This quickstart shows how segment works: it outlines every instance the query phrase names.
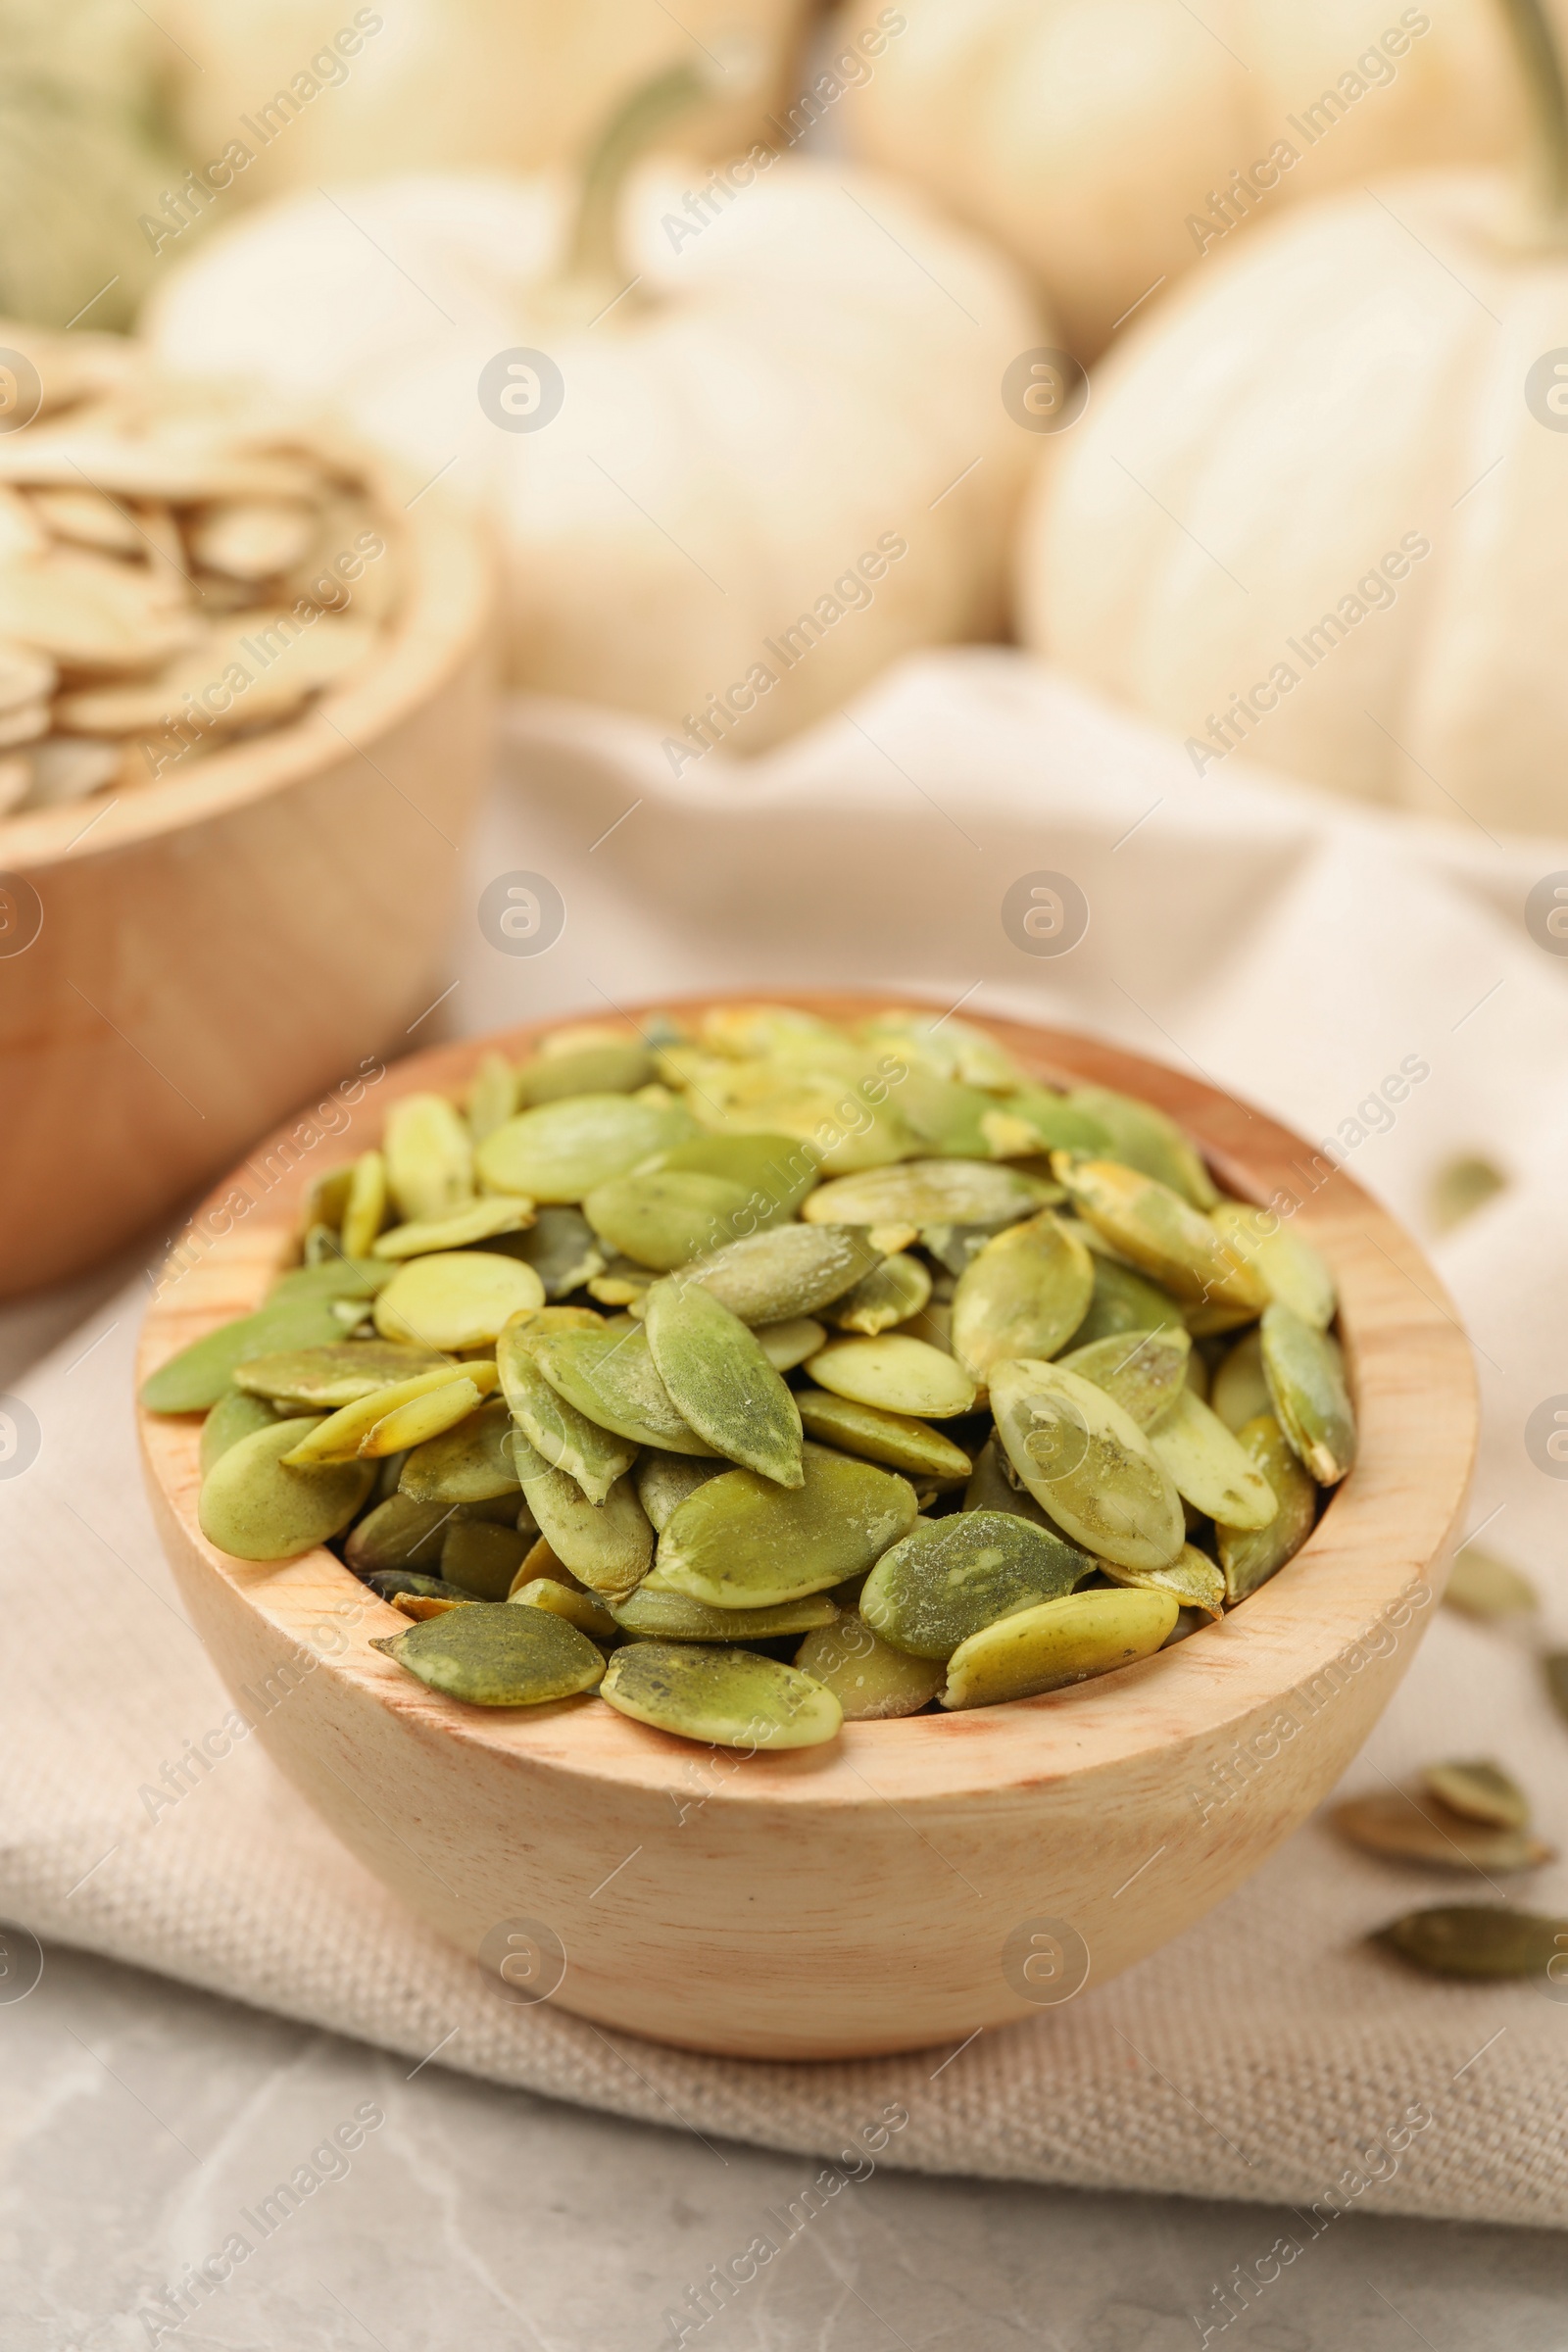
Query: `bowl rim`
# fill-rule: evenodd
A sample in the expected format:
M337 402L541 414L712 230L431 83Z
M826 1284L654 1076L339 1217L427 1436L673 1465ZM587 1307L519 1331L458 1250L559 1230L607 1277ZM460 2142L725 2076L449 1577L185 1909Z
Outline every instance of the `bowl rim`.
M411 1737L482 1751L490 1761L657 1793L704 1788L703 1803L845 1806L899 1801L939 1808L970 1796L1019 1804L1055 1781L1210 1751L1220 1736L1288 1741L1304 1723L1292 1704L1305 1694L1309 1716L1399 1639L1440 1594L1475 1459L1479 1409L1469 1341L1419 1247L1350 1177L1271 1116L1205 1083L1084 1034L969 1010L966 1014L1047 1082L1103 1084L1143 1096L1181 1120L1229 1193L1260 1203L1290 1191L1304 1232L1325 1250L1341 1289L1341 1330L1361 1427L1361 1455L1300 1552L1242 1606L1168 1650L1069 1690L982 1709L848 1725L827 1746L779 1753L710 1750L632 1721L592 1696L526 1711L489 1711L439 1697L368 1646L370 1637L409 1625L323 1547L280 1563L243 1563L208 1544L197 1523L199 1415L162 1416L136 1405L145 1474L162 1532L236 1601L351 1695L372 1695ZM285 1124L209 1196L187 1229L186 1259L154 1296L139 1341L136 1384L192 1340L256 1304L296 1237L300 1200L317 1174L378 1138L386 1103L414 1091L457 1093L486 1051L519 1052L574 1016L557 1015L420 1053L392 1067L332 1140L346 1148L318 1169L299 1153L257 1201L246 1189L304 1123ZM631 1030L657 1010L695 1015L713 1005L766 1001L852 1020L900 1004L938 1010L916 991L719 991L644 1003L602 1024ZM346 1603L354 1632L340 1647Z
M383 735L437 695L470 653L493 606L496 559L480 523L438 487L405 500L408 485L396 464L367 444L353 452L379 528L388 534L388 553L400 565L397 602L377 653L363 668L318 697L302 717L199 760L188 772L127 790L0 818L0 868L10 875L37 875L71 858L76 863L213 820L354 757L369 759L363 745ZM105 803L95 819L91 804Z

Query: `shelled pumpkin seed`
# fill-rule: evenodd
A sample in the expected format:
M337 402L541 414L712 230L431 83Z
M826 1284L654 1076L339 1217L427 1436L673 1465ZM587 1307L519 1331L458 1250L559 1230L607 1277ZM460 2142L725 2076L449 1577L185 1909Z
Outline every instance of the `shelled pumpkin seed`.
M152 1375L143 1398L155 1411L204 1412L201 1515L209 1540L244 1558L272 1560L324 1540L376 1594L417 1620L378 1645L433 1691L480 1705L526 1706L592 1692L654 1729L742 1749L820 1743L850 1722L1044 1694L1146 1657L1243 1601L1298 1551L1356 1446L1327 1270L1304 1240L1245 1203L1221 1200L1195 1147L1158 1109L1099 1088L1052 1093L972 1025L895 1011L849 1031L788 1007L723 1006L687 1033L661 1016L645 1041L596 1025L559 1032L523 1066L484 1054L465 1102L412 1093L393 1104L382 1143L312 1186L305 1255L253 1314L206 1336ZM1535 1847L1500 1785L1473 1765L1435 1777L1422 1797L1505 1867Z

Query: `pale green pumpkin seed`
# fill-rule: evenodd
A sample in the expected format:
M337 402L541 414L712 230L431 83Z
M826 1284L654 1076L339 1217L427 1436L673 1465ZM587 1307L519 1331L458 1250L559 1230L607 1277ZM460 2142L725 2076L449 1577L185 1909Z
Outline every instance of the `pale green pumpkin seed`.
M1427 1788L1443 1803L1468 1820L1501 1828L1523 1830L1530 1825L1531 1805L1523 1789L1502 1767L1488 1758L1439 1763L1422 1769L1421 1779Z
M701 1284L669 1277L654 1285L648 1296L644 1330L655 1366L680 1415L715 1452L790 1489L802 1485L802 1424L794 1397L748 1328Z
M893 1008L863 1021L855 1032L858 1040L876 1049L892 1048L904 1054L910 1062L991 1094L1005 1096L1022 1082L1017 1063L989 1032L951 1014L936 1015L922 1008Z
M759 1224L792 1216L819 1179L817 1155L809 1145L779 1134L759 1133L743 1135L707 1135L695 1137L659 1154L650 1165L662 1170L699 1173L726 1179L740 1187L751 1199Z
M1260 1277L1270 1299L1288 1305L1314 1328L1326 1331L1338 1309L1334 1280L1321 1254L1290 1226L1283 1223L1275 1212L1235 1201L1221 1201L1211 1210L1211 1221Z
M532 1582L555 1581L576 1591L587 1591L554 1552L545 1538L539 1537L525 1555L514 1581L509 1599Z
M291 1468L284 1458L318 1423L312 1418L289 1418L241 1438L219 1457L202 1482L197 1513L203 1534L215 1546L238 1558L270 1561L298 1555L343 1531L363 1507L375 1475L371 1464L355 1462L311 1469Z
M1165 1184L1118 1161L1082 1159L1057 1152L1051 1162L1080 1217L1141 1270L1171 1291L1193 1317L1200 1316L1201 1328L1219 1330L1256 1318L1267 1300L1262 1283L1204 1214Z
M526 1228L533 1218L533 1202L521 1198L495 1195L470 1202L442 1218L408 1222L382 1234L373 1245L372 1254L378 1258L399 1261L429 1253L469 1249L474 1244Z
M800 1316L770 1325L753 1326L754 1335L774 1370L782 1374L797 1367L825 1344L827 1334L822 1324L809 1317Z
M1038 1179L1006 1166L978 1160L931 1158L871 1170L820 1186L803 1203L801 1215L808 1223L874 1227L906 1224L916 1229L933 1224L992 1222L1038 1208L1052 1188Z
M825 1310L826 1320L840 1330L874 1337L919 1314L931 1298L931 1276L921 1262L905 1252L890 1255Z
M591 1503L574 1481L564 1472L547 1466L539 1475L523 1474L523 1493L540 1529L555 1554L582 1584L608 1598L621 1598L634 1590L648 1570L653 1557L654 1533L628 1476L616 1482L602 1504Z
M772 1607L831 1588L870 1567L887 1547L909 1530L916 1515L914 1492L904 1478L808 1444L803 1450L804 1486L787 1490L745 1470L730 1471L705 1484L675 1510L659 1539L656 1574L660 1587L686 1592L718 1607Z
M1162 1329L1182 1320L1182 1309L1170 1293L1094 1246L1102 1239L1077 1220L1062 1220L1092 1252L1094 1285L1090 1306L1072 1337L1074 1347L1084 1347L1119 1333Z
M498 1396L483 1403L458 1426L411 1449L399 1476L399 1491L417 1499L462 1502L479 1501L513 1494L521 1502L519 1483L510 1443L513 1421L506 1398Z
M1214 1376L1208 1401L1220 1419L1235 1433L1260 1414L1272 1414L1273 1406L1263 1370L1260 1333L1254 1329L1244 1334L1229 1349Z
M1023 1126L1029 1133L1029 1150L1042 1155L1056 1148L1108 1155L1111 1139L1103 1125L1062 1096L1029 1083L1001 1097L996 1103L997 1112L1010 1123Z
M554 1303L600 1275L607 1264L606 1254L599 1249L591 1228L579 1208L556 1204L537 1209L532 1225L514 1234L499 1238L494 1247L531 1266L541 1279L547 1301Z
M409 1399L386 1412L361 1441L358 1450L362 1456L376 1458L406 1453L467 1420L480 1404L482 1391L473 1379L461 1378Z
M547 1341L576 1330L603 1332L603 1325L587 1310L562 1307L528 1311L509 1321L497 1341L497 1367L506 1400L520 1433L543 1466L559 1468L575 1481L591 1503L603 1503L613 1484L631 1468L640 1440L612 1430L584 1412L546 1378L534 1351Z
M1442 1163L1432 1174L1427 1192L1433 1221L1439 1231L1446 1234L1470 1216L1509 1183L1506 1173L1482 1153L1459 1153Z
M991 1397L998 1430L1013 1468L1069 1538L1093 1553L1129 1567L1153 1568L1174 1564L1185 1541L1185 1521L1175 1485L1137 1424L1104 1391L1056 1365L1012 1358L994 1367Z
M244 1438L274 1426L278 1417L265 1398L235 1389L220 1398L208 1413L202 1427L199 1454L201 1474L204 1480L215 1463L229 1447Z
M628 1444L706 1458L714 1451L680 1413L657 1368L644 1328L599 1328L545 1334L528 1343L528 1352L550 1386L583 1415Z
M375 1340L339 1343L256 1356L235 1367L234 1387L299 1412L333 1411L411 1378L445 1368L452 1375L462 1369L436 1350Z
M1332 1336L1314 1328L1289 1307L1275 1301L1267 1307L1260 1322L1263 1368L1276 1415L1290 1443L1319 1485L1332 1486L1345 1477L1353 1465L1356 1448L1356 1424L1345 1381L1341 1350Z
M969 1478L972 1466L969 1457L942 1433L915 1416L891 1412L822 1391L805 1390L796 1393L796 1403L806 1432L820 1443L910 1475L952 1480Z
M1173 1594L1184 1613L1194 1611L1210 1620L1222 1616L1226 1598L1225 1575L1210 1557L1188 1543L1172 1566L1151 1570L1126 1569L1104 1560L1099 1563L1102 1573L1113 1583L1124 1588L1154 1590Z
M1148 1433L1152 1448L1172 1479L1179 1494L1201 1514L1234 1529L1259 1530L1271 1525L1279 1510L1279 1500L1265 1476L1225 1424L1190 1390L1183 1387Z
M1185 1387L1192 1358L1191 1339L1183 1326L1175 1321L1159 1330L1117 1334L1076 1348L1058 1359L1062 1369L1074 1372L1102 1388L1126 1410L1139 1427L1147 1431L1167 1411Z
M602 1037L564 1051L546 1051L515 1074L516 1107L531 1107L575 1096L632 1095L656 1076L654 1056L639 1039Z
M355 1162L341 1227L342 1248L346 1257L357 1260L369 1257L373 1244L385 1224L389 1203L389 1191L384 1154L376 1149L363 1152Z
M623 1308L635 1307L640 1311L641 1302L656 1277L652 1270L638 1266L628 1258L613 1256L605 1262L602 1273L588 1279L586 1286L591 1296L602 1303Z
M240 1364L262 1354L318 1348L340 1341L341 1327L331 1311L330 1296L302 1296L292 1292L249 1315L221 1326L179 1351L144 1382L139 1400L150 1410L167 1414L208 1410L226 1393ZM312 1274L329 1269L299 1269Z
M372 1645L431 1689L472 1705L505 1707L539 1704L593 1690L605 1673L603 1655L579 1629L540 1608L459 1607L396 1636L373 1641Z
M719 1608L679 1591L651 1589L646 1584L612 1609L616 1626L641 1637L670 1641L717 1642L744 1644L831 1627L839 1621L840 1609L826 1592L810 1593L775 1607L755 1609Z
M600 1642L614 1642L618 1631L615 1619L595 1594L545 1577L531 1580L505 1596L510 1603L540 1607L567 1621Z
M1554 1857L1552 1848L1518 1828L1478 1822L1455 1811L1430 1792L1418 1796L1402 1791L1380 1792L1340 1803L1328 1817L1337 1834L1361 1850L1437 1869L1506 1873L1536 1868Z
M839 1702L829 1690L796 1669L744 1650L639 1641L615 1651L606 1672L600 1694L618 1711L662 1731L709 1744L780 1750L819 1744L837 1736L843 1719Z
M445 1584L440 1578L411 1570L394 1569L371 1571L364 1581L382 1599L393 1602L400 1596L447 1601L454 1604L470 1602L470 1595Z
M1210 1210L1220 1199L1201 1157L1175 1122L1152 1104L1101 1087L1079 1086L1067 1097L1070 1107L1099 1126L1107 1136L1111 1147L1106 1154L1155 1179L1200 1210Z
M1236 1434L1238 1444L1269 1486L1278 1503L1276 1515L1260 1529L1250 1530L1215 1524L1216 1546L1231 1604L1246 1598L1292 1558L1312 1532L1316 1516L1316 1489L1272 1414L1264 1413L1245 1424Z
M888 1094L887 1083L873 1074L838 1074L808 1067L790 1068L756 1062L717 1068L705 1067L687 1096L698 1121L711 1133L737 1135L783 1133L810 1151L829 1176L879 1167L906 1156L915 1147L913 1136Z
M393 1103L388 1109L382 1145L389 1192L401 1222L444 1219L468 1203L474 1193L473 1148L466 1125L444 1096L417 1093ZM498 1187L514 1192L524 1188Z
M349 1533L344 1548L345 1561L356 1575L366 1579L377 1573L396 1571L434 1572L438 1567L446 1533L458 1516L461 1506L437 1501L420 1501L396 1493L370 1509Z
M391 1605L402 1615L416 1621L422 1621L445 1613L455 1607L479 1605L471 1595L453 1591L437 1595L419 1595L402 1592L391 1594Z
M1443 1599L1466 1614L1485 1621L1533 1612L1540 1608L1540 1596L1533 1583L1519 1569L1471 1544L1465 1544L1453 1558Z
M922 1522L881 1556L865 1582L859 1600L859 1614L878 1637L914 1655L945 1661L973 1634L1004 1618L1066 1594L1095 1571L1094 1559L1020 1516L987 1510Z
M507 1600L520 1566L531 1547L531 1539L514 1528L475 1520L455 1522L448 1528L443 1543L439 1570L440 1579L468 1596L488 1603Z
M1434 1907L1398 1917L1369 1938L1430 1974L1450 1978L1488 1981L1534 1978L1555 1989L1568 1979L1568 1920L1507 1907L1478 1904Z
M874 1339L855 1338L833 1341L807 1361L806 1370L818 1386L853 1401L910 1416L939 1419L961 1415L973 1408L978 1391L974 1380L961 1364L924 1342L891 1332Z
M583 1200L584 1213L599 1239L639 1264L663 1274L733 1240L752 1198L743 1187L726 1178L696 1171L665 1170L628 1174L597 1187Z
M494 1367L442 1361L432 1370L381 1386L315 1424L298 1448L296 1466L352 1460L364 1452L386 1454L400 1449L387 1443L368 1447L367 1442L395 1409L446 1390L454 1393L455 1407L449 1420L439 1420L428 1436L450 1426L475 1408L481 1395L495 1387Z
M993 1153L984 1123L995 1108L995 1098L956 1079L942 1076L928 1069L912 1068L898 1086L897 1105L921 1154L936 1157L969 1156L985 1158ZM1023 1149L1039 1149L1031 1138Z
M544 1304L543 1287L538 1275L527 1264L494 1252L450 1251L403 1263L375 1301L375 1324L382 1337L449 1350L473 1348L492 1343L513 1314Z
M1095 1283L1091 1253L1062 1221L1049 1211L998 1233L973 1258L958 1279L953 1300L952 1337L956 1357L983 1384L995 1364L1009 1356L1050 1357L1074 1335L1088 1310Z
M518 1105L518 1077L515 1068L506 1056L491 1050L482 1055L469 1088L466 1101L466 1120L471 1139L476 1146L514 1115Z
M879 1639L858 1614L808 1636L795 1656L795 1666L824 1686L838 1699L845 1721L896 1720L918 1712L934 1699L947 1678L944 1661L917 1657Z
M676 1508L704 1483L722 1472L725 1466L721 1459L704 1460L663 1452L648 1452L643 1457L636 1469L636 1486L640 1501L655 1531L661 1535Z
M1114 1670L1157 1651L1175 1626L1179 1606L1174 1595L1160 1592L1092 1590L1050 1600L990 1625L970 1636L949 1659L947 1684L940 1695L943 1706L959 1709L1043 1694Z
M796 1224L781 1226L730 1244L688 1269L691 1275L750 1327L814 1314L848 1291L879 1262L882 1255L857 1229Z
M390 1269L382 1264L330 1256L316 1265L294 1267L277 1276L260 1312L266 1313L294 1300L313 1299L372 1298L390 1278Z
M540 1202L578 1203L595 1188L630 1171L639 1161L685 1139L695 1131L689 1112L678 1103L649 1104L617 1093L603 1092L543 1102L516 1115L482 1142L476 1155L479 1178L488 1191L522 1195Z

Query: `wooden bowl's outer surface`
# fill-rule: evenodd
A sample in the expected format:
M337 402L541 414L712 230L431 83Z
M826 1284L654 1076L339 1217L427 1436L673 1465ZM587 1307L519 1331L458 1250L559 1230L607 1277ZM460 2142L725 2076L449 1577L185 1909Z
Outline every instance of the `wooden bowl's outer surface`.
M851 1726L827 1748L750 1757L696 1747L628 1721L596 1699L498 1715L438 1699L368 1644L407 1625L323 1549L273 1567L220 1554L198 1531L198 1422L141 1415L152 1503L192 1618L270 1751L351 1849L441 1934L471 1953L502 1922L538 1922L565 1947L560 2003L600 2022L706 2051L784 2058L836 2057L922 2046L1029 2014L1050 1956L1019 1977L1033 1921L1066 1922L1086 1942L1092 1984L1147 1955L1234 1889L1325 1797L1390 1695L1440 1594L1470 1475L1477 1414L1468 1346L1439 1284L1411 1240L1354 1184L1270 1119L1180 1074L1078 1036L990 1019L984 1024L1042 1077L1105 1083L1156 1102L1183 1121L1231 1192L1262 1201L1283 1189L1301 1199L1298 1224L1334 1265L1361 1431L1361 1458L1298 1556L1236 1613L1155 1657L1076 1690L988 1710ZM209 1245L205 1228L149 1314L140 1354L143 1377L192 1339L256 1303L287 1252L305 1165ZM459 1090L483 1048L468 1042L404 1063L360 1105L350 1149L374 1141L389 1100L414 1089ZM813 995L787 999L843 1019L864 1015L893 999ZM539 1031L518 1028L492 1042L518 1054Z
M357 1078L363 1060L393 1050L438 990L466 833L489 770L495 719L492 555L477 529L435 497L405 514L388 476L376 505L404 588L385 647L362 675L322 698L302 722L191 763L141 789L0 821L0 879L37 893L43 927L24 952L0 957L0 1099L7 1104L6 1149L0 1159L0 1297L59 1279L105 1255L227 1164L252 1137L315 1091Z

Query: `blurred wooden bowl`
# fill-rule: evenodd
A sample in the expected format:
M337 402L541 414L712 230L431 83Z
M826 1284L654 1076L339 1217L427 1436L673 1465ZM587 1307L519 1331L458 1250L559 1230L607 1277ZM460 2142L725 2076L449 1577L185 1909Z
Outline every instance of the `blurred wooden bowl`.
M1341 1172L1302 1200L1298 1225L1332 1262L1361 1432L1360 1459L1298 1557L1237 1611L1154 1657L1067 1691L974 1712L850 1725L828 1747L754 1757L697 1747L625 1719L596 1698L498 1714L440 1699L368 1645L407 1624L324 1549L270 1567L215 1551L197 1526L199 1422L141 1415L151 1502L188 1611L266 1747L351 1850L443 1935L496 1972L497 1997L548 1996L596 2021L700 2050L790 2060L863 2055L921 2046L1027 2016L1144 1958L1238 1887L1330 1791L1401 1677L1443 1584L1470 1476L1477 1411L1468 1346L1436 1279L1408 1236ZM1176 1072L1071 1034L990 1020L985 1025L1043 1078L1088 1080L1142 1094L1181 1119L1231 1193L1259 1201L1312 1183L1311 1148L1268 1118ZM220 1321L253 1308L292 1250L304 1165L236 1221L214 1202L221 1230L168 1286L147 1318L140 1376ZM389 1102L414 1089L458 1090L483 1048L468 1042L404 1063L356 1110L351 1149L374 1141ZM861 1017L888 1000L813 995L786 999L835 1017ZM538 1028L484 1041L517 1053Z
M365 468L404 585L399 607L377 658L295 723L204 759L159 782L0 821L0 1101L5 1103L6 1149L0 1156L0 1298L59 1279L105 1255L193 1191L308 1094L359 1076L361 1063L405 1047L407 1030L439 991L465 839L488 771L494 716L491 557L478 531L435 496L405 511L402 493L368 462Z

